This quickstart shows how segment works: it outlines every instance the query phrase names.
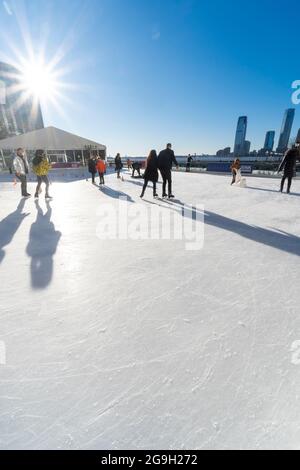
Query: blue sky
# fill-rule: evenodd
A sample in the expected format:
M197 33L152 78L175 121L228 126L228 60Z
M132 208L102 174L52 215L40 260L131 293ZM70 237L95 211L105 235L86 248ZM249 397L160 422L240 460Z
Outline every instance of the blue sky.
M107 145L109 154L145 155L151 148L161 149L170 140L177 154L196 153L214 153L217 149L233 145L237 116L246 114L249 118L248 137L255 148L262 148L266 130L276 130L278 140L284 110L291 105L291 83L300 78L299 61L300 50L299 31L300 7L296 1L269 0L93 0L7 0L0 7L1 40L0 59L16 59L16 53L26 56L26 45L29 40L37 55L43 44L47 62L59 51L62 59L56 68L65 70L62 80L75 85L64 90L65 99L60 103L64 110L63 114L48 102L43 108L46 125L54 125ZM296 111L293 135L300 126L300 108Z

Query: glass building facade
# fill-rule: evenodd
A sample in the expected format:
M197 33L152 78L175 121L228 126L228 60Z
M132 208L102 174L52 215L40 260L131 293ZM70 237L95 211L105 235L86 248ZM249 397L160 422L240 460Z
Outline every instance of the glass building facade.
M234 154L235 156L239 156L243 155L245 148L246 135L247 131L247 126L248 120L247 116L240 116L238 120L234 148Z
M272 152L274 148L275 138L275 131L268 131L266 134L266 136L263 150L270 152Z
M278 145L277 150L278 153L285 153L289 146L289 142L290 138L295 115L295 109L291 108L287 110L286 110L283 121Z
M43 119L40 104L32 97L25 98L24 94L21 88L20 73L17 69L10 65L2 62L0 62L0 139L4 139L9 137L26 133L35 130L44 128Z

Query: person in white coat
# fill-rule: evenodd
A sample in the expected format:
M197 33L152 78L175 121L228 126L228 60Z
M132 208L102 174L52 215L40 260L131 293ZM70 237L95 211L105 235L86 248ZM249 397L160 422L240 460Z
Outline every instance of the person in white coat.
M16 177L20 180L21 184L21 191L22 197L29 197L32 196L28 193L27 188L27 175L29 171L29 167L27 157L23 149L19 148L13 160L13 166Z

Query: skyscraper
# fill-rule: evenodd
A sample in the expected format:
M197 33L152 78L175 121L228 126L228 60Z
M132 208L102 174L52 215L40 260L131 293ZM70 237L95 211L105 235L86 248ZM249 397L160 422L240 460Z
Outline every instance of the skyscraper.
M272 152L274 148L275 138L275 131L268 131L266 134L266 136L263 150L267 152Z
M0 139L3 139L12 136L21 134L39 129L44 128L43 119L40 104L34 100L34 97L29 96L25 98L25 94L22 90L21 83L21 74L17 69L10 65L2 62L0 62Z
M247 116L242 116L240 117L239 117L237 126L236 133L234 148L234 155L237 156L241 156L244 152L245 147L245 143L247 128L247 124L248 120Z
M284 153L288 148L291 132L295 115L295 109L291 108L287 109L284 115L279 141L277 149L278 154L279 153Z
M243 151L242 155L249 155L251 146L251 142L247 140L245 140L244 147L243 146Z

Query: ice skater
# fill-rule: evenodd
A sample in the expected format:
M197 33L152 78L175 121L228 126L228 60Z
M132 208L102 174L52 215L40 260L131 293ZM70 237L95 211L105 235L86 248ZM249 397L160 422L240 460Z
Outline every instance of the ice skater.
M35 156L32 162L33 166L33 171L37 177L38 182L35 193L35 199L38 199L41 192L42 183L44 183L46 188L45 193L45 200L49 200L53 198L49 195L49 188L50 184L48 176L48 173L51 168L51 164L50 164L44 151L42 150L38 150L35 152Z
M141 195L139 196L142 198L144 197L145 191L150 180L153 184L153 197L158 197L158 195L156 191L156 186L158 179L158 161L157 154L155 150L151 150L151 151L147 159L146 165L146 169L144 175L144 183Z
M135 176L135 172L139 173L138 174L138 177L141 177L141 163L139 162L135 162L133 163L132 164L132 170L133 170L132 174L132 178L136 177Z
M121 158L120 153L118 153L115 158L115 170L117 173L117 178L119 179L121 178L120 174L123 167L123 164Z
M96 165L97 170L99 175L100 181L100 185L104 185L105 183L104 179L104 175L106 171L106 166L105 161L100 158L99 158Z
M27 197L25 198L31 197L31 195L27 190L27 175L29 172L29 166L26 154L23 148L18 148L13 160L13 168L16 176L19 180L21 183L21 193L22 197Z
M186 172L190 172L191 170L191 165L193 161L193 157L189 154L187 160L186 168Z
M238 172L239 172L241 168L240 159L236 158L238 159L235 159L231 166L232 178L231 186L237 182L237 178Z
M96 167L96 160L94 156L92 156L89 158L88 165L88 170L90 174L91 172L92 178L92 184L95 184L95 177L97 172Z
M299 160L299 147L294 146L293 148L288 150L285 155L279 167L278 172L278 173L282 171L283 169L283 176L281 182L280 192L282 193L284 189L284 185L287 178L288 182L287 189L287 194L289 194L291 189L292 181L296 171L296 162L298 158Z
M172 165L174 164L178 170L179 165L175 157L174 151L172 149L172 144L168 143L165 150L161 151L158 157L158 167L160 171L163 181L163 192L162 197L164 198L168 197L170 199L175 197L172 193ZM166 192L166 188L168 182L168 195Z

